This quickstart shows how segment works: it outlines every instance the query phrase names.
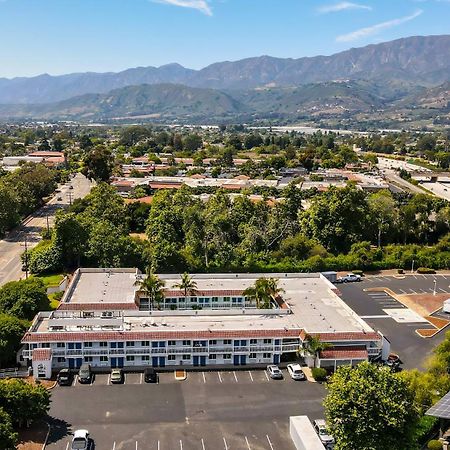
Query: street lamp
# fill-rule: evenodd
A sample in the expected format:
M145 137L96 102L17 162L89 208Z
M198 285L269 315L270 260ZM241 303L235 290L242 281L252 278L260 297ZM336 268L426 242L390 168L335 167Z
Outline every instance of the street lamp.
M436 279L434 279L434 283L433 296L437 295L436 294Z
M411 273L415 272L414 271L414 262L415 262L413 258L412 262Z

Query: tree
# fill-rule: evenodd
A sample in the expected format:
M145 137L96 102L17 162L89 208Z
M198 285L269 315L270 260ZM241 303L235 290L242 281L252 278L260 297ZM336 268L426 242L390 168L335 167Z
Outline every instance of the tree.
M395 201L389 191L383 189L383 191L370 195L367 200L369 206L371 218L371 223L376 224L376 229L377 243L378 247L381 247L382 234L387 232L391 226L393 226L398 217L398 212Z
M10 364L15 362L16 353L19 349L21 340L27 328L27 326L25 322L13 316L5 314L0 314L0 368L6 367Z
M184 298L187 298L188 296L192 296L196 294L197 284L191 277L188 273L187 274L186 272L182 274L180 283L177 283L173 285L174 287L179 289L183 291L184 295Z
M183 149L189 152L193 152L202 147L203 143L202 137L197 134L188 134L183 140Z
M254 285L244 290L243 295L248 298L255 301L257 308L267 309L271 308L273 300L282 292L284 292L284 290L278 286L278 279L272 278L260 278L255 281Z
M332 347L332 345L328 343L321 341L319 337L316 337L308 334L305 339L301 351L304 355L314 356L314 362L313 364L315 368L317 358L321 352Z
M14 194L12 189L8 186L1 182L0 183L0 237L4 235L5 231L10 229L17 225L20 217L18 211L19 205L17 199Z
M164 290L165 282L159 278L156 274L154 274L151 268L147 269L146 277L138 280L135 283L139 286L139 290L149 299L149 303L152 310L155 303L158 305L158 309L160 309L160 305L164 298Z
M8 282L0 288L0 312L13 315L21 319L31 320L39 311L48 310L49 306L49 301L46 293L46 289L42 280L35 278L30 278L26 280Z
M85 157L83 163L83 174L89 179L97 181L109 181L114 167L114 159L110 150L102 145L97 145L94 149L90 150Z
M16 448L18 441L18 434L14 431L10 416L3 410L5 409L0 408L0 450L10 450Z
M353 449L366 450L401 450L414 448L414 431L418 416L412 393L407 382L386 368L381 368L366 361L354 367L341 365L330 379L327 386L328 392L324 402L326 416L329 427L336 440L335 450Z
M12 423L17 426L29 425L33 422L40 419L45 416L49 409L50 403L50 393L43 385L33 385L20 379L9 379L5 380L0 380L0 406L11 418Z

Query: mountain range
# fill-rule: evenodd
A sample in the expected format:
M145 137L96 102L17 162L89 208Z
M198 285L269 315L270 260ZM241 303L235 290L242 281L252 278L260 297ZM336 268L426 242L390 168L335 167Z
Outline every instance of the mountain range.
M437 36L412 37L350 50L333 55L294 59L284 59L265 56L237 61L216 63L197 71L174 64L158 67L135 68L116 73L83 73L58 76L43 75L29 78L0 79L0 119L18 119L16 118L90 121L133 118L196 121L236 118L247 121L262 119L300 120L308 117L317 118L331 117L344 118L355 117L359 114L376 114L380 117L400 112L403 120L411 116L430 119L438 113L442 124L449 117L450 35Z

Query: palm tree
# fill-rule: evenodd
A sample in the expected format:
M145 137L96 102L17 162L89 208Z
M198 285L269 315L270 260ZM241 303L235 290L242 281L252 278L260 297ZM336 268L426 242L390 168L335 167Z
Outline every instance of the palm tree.
M179 289L183 291L185 300L188 296L192 296L196 294L197 287L197 283L193 280L189 274L185 272L185 273L182 274L180 283L177 283L173 285L174 287Z
M275 300L275 299L280 293L285 291L283 289L278 287L278 279L272 278L260 278L256 280L253 286L251 286L244 291L243 295L248 298L255 301L257 308L267 309L271 307L271 300Z
M152 268L148 268L146 273L146 277L135 281L135 285L139 286L139 290L146 296L147 296L152 310L155 303L157 304L158 309L160 309L160 305L164 298L164 292L165 282L158 277L153 271Z
M313 336L308 334L305 338L303 345L302 352L314 357L314 366L315 368L317 358L321 352L332 347L332 345L328 343L321 341L320 338Z

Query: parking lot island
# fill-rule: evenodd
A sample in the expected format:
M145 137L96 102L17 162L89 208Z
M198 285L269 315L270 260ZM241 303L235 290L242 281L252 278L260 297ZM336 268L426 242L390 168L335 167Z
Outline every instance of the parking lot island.
M342 300L336 287L320 274L279 273L275 274L196 274L191 276L197 288L188 294L178 287L182 275L158 275L165 285L163 301L153 304L139 286L139 281L145 276L135 269L77 269L57 310L38 314L23 338L19 358L23 365L32 366L35 377L48 378L52 372L63 368L78 369L87 362L97 372L118 368L129 370L142 370L150 366L160 370L230 367L242 368L284 363L297 360L299 354L305 356L303 363L334 369L341 364L355 364L364 360L386 357L389 352L389 342L362 319ZM277 279L282 293L262 309L245 291L263 276ZM311 335L330 345L321 352L307 354L307 341Z

